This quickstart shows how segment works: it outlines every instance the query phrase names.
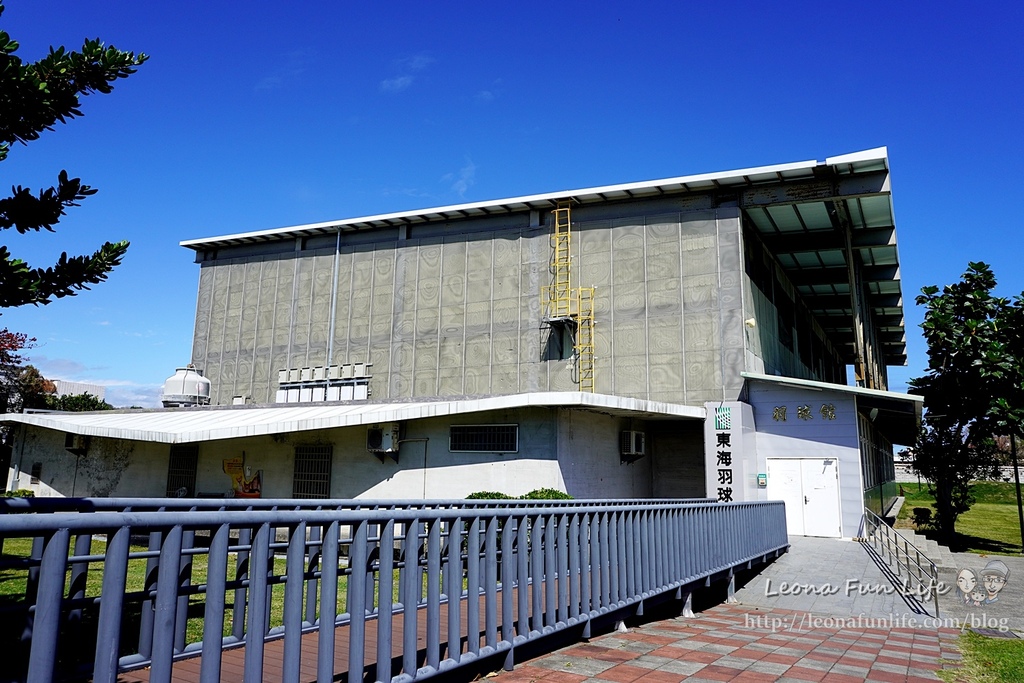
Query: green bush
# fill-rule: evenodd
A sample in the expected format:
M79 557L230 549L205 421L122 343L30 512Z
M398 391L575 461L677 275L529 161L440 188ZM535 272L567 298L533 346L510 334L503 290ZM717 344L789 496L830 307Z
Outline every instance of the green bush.
M4 493L4 497L11 498L27 498L36 497L33 491L29 489L15 489L17 490L8 491Z
M478 491L470 494L465 498L468 500L506 500L513 499L513 497L501 492L489 491Z
M574 498L568 494L553 488L540 488L531 491L522 496L514 497L504 493L495 491L477 491L466 496L466 500L570 500Z
M547 488L540 488L531 491L520 497L524 500L570 500L574 498L570 495L557 489Z

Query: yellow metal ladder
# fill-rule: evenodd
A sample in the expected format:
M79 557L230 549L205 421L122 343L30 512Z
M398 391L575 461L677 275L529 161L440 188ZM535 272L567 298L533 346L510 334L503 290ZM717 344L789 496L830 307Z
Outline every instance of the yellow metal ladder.
M594 321L593 308L595 287L581 287L576 290L577 294L577 308L578 312L575 349L577 365L579 391L595 392L594 355Z
M552 237L553 257L551 264L554 277L553 284L547 288L545 316L549 321L568 321L573 315L572 305L574 299L571 280L571 211L569 202L560 202L553 212L554 224L554 233Z
M572 288L572 257L571 200L560 201L553 211L554 231L551 238L553 252L551 267L553 279L552 284L542 287L542 313L544 322L554 328L566 326L572 334L578 387L580 391L595 392L594 325L594 287Z

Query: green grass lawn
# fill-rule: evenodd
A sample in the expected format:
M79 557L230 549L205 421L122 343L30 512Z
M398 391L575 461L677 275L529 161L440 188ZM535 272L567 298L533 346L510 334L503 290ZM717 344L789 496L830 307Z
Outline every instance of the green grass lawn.
M1020 555L1022 548L1015 489L1015 484L1000 482L977 482L971 486L977 502L956 520L957 538L951 549L986 554ZM906 499L896 524L897 528L914 529L915 507L933 511L934 497L929 494L925 483L918 488L916 483L901 485ZM928 532L926 527L917 530Z
M966 632L959 639L959 645L963 657L962 668L939 671L939 676L948 683L963 681L971 683L1018 683L1024 680L1024 640L986 637L972 632Z
M16 604L23 600L27 577L27 570L21 569L0 570L0 605ZM192 596L189 601L189 616L186 633L186 643L199 642L202 638L205 595L200 593ZM141 591L145 587L146 559L129 559L126 586L127 592ZM4 539L3 559L28 558L31 552L31 539ZM283 624L284 584L272 585L270 627ZM191 578L192 585L205 584L207 577L207 556L203 554L193 555ZM87 575L86 596L100 596L102 587L102 566L92 565ZM229 591L226 597L223 631L224 636L231 634L233 614L232 605L233 591ZM347 577L339 576L337 608L339 615L345 611L347 599ZM285 572L285 559L279 556L274 562L274 574L281 577ZM91 552L95 554L102 554L105 550L104 540L93 538ZM235 554L231 553L228 562L228 578L232 576L235 569ZM65 583L65 596L70 592L70 570ZM132 546L131 552L142 552L147 549L142 546ZM397 601L397 576L396 572L395 599Z

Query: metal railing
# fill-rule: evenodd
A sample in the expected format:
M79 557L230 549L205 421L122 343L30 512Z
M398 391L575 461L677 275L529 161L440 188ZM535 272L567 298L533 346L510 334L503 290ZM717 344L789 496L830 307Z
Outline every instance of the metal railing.
M629 505L639 502L646 504L669 504L715 502L714 498L693 498L631 499L577 499L555 500L493 499L311 499L229 498L225 497L207 498L143 498L139 497L107 498L30 497L26 498L0 498L0 514L35 512L116 512L170 511L268 510L368 510L498 508L569 507L594 504L607 505Z
M681 595L687 588L782 552L788 546L783 503L519 501L461 501L454 507L402 507L389 500L387 509L365 509L365 501L314 501L316 506L296 509L296 500L261 508L259 501L239 501L255 509L235 509L233 501L187 501L219 506L211 509L116 510L117 501L65 502L70 508L112 510L0 515L0 537L9 543L0 568L4 581L24 581L24 591L0 603L5 672L12 680L47 681L84 677L113 682L119 673L148 666L151 681L170 681L183 660L199 656L200 680L215 681L237 674L244 681L262 681L265 656L280 649L282 680L295 681L315 663L318 681L337 679L336 654L352 680L417 681L497 654L510 669L517 646L575 627L586 637L594 620L641 612L645 601ZM224 668L231 649L242 647L237 671ZM19 557L12 548L15 539L32 549Z
M906 595L933 600L935 617L939 617L939 579L937 565L912 543L872 511L864 508L864 532L863 541L871 543L876 552L883 557L895 573L897 579L901 584L897 587Z

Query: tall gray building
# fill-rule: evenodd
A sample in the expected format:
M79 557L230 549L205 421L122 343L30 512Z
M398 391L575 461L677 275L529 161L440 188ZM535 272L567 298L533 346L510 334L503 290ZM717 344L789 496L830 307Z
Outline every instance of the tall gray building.
M176 451L188 450L182 487L190 494L216 491L219 462L245 449L246 468L262 470L264 494L409 497L461 496L480 489L519 493L541 485L560 488L580 497L708 495L723 500L805 497L822 476L834 478L835 530L820 535L849 535L864 505L883 509L891 498L891 444L913 434L921 402L887 390L886 366L906 364L902 299L887 155L885 148L814 161L527 196L184 241L200 266L192 362L211 382L211 408L110 416L103 428L68 417L7 416L30 427L135 443L136 459L150 462L152 493L170 492ZM310 466L319 485L297 484ZM815 504L806 519L828 518ZM804 473L802 460L823 460Z

